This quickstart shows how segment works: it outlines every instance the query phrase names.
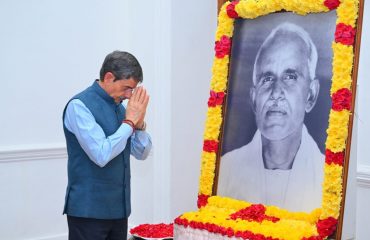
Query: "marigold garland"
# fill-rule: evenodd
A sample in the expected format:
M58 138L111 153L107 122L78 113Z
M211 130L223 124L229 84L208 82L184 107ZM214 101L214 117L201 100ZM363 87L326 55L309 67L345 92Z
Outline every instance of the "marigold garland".
M205 127L198 201L199 211L186 213L176 219L174 223L197 229L206 229L207 231L231 237L239 237L243 239L291 239L314 240L324 239L335 231L340 211L340 206L342 198L342 185L343 165L348 129L352 98L351 87L352 80L353 46L355 35L355 27L358 10L358 0L243 0L227 2L222 6L218 19L215 44L215 57L212 70L211 88ZM330 93L332 97L332 108L330 112L327 132L322 203L322 207L309 213L299 212L292 212L273 206L253 205L247 202L219 196L211 196L215 174L216 160L219 142L220 129L222 124L222 105L224 101L227 84L230 51L235 18L242 18L251 19L282 10L290 11L302 15L329 11L336 9L337 16L335 38L332 45L333 53L333 73Z

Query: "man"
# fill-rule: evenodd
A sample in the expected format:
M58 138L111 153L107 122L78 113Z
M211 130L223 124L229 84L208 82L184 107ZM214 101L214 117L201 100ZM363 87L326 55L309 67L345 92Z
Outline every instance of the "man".
M149 97L145 89L137 86L143 79L141 66L134 56L126 52L114 51L106 56L100 71L100 79L93 82L92 86L73 97L68 103L63 113L64 131L67 145L68 157L68 183L65 200L64 212L67 216L70 240L117 240L127 239L127 219L131 212L130 201L130 153L137 159L145 159L148 155L152 145L150 136L145 130L146 125L144 120ZM121 101L129 98L126 110L121 103Z
M319 82L315 75L317 61L318 57L316 48L306 31L292 23L283 23L274 29L265 40L258 51L255 61L253 72L253 87L249 90L258 129L250 143L227 153L221 159L220 173L218 185L218 194L252 202L278 206L293 211L310 211L321 206L324 157L318 148L316 143L308 132L304 122L305 114L311 111L315 105L319 90Z

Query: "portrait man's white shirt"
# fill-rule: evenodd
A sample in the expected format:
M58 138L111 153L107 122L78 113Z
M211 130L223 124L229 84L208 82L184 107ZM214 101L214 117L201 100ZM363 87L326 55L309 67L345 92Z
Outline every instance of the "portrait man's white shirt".
M273 205L294 211L303 211L308 212L321 207L322 190L321 185L323 178L324 156L318 148L316 143L308 132L305 125L302 130L302 135L301 146L296 155L292 168L289 170L275 170L265 169L262 157L262 152L261 133L257 130L251 142L248 144L227 153L221 157L217 195L226 196L254 203L260 203L268 205Z

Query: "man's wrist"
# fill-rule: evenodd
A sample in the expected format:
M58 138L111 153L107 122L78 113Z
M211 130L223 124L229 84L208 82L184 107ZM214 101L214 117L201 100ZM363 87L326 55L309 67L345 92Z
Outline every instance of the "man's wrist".
M146 123L144 120L141 125L142 126L137 126L136 125L135 130L144 131L146 130Z
M130 119L126 119L121 122L124 123L125 123L129 125L132 129L132 135L135 131L135 126L133 122L134 121L128 120Z

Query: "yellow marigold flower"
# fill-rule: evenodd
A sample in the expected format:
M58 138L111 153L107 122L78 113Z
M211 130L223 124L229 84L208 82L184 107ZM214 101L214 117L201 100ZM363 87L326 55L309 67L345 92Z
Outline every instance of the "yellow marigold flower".
M217 58L214 59L214 61L212 69L211 90L215 91L216 92L222 92L226 90L227 84L228 70L229 58L230 57L226 56L225 57L221 59Z
M217 196L213 196L208 199L209 206L213 206L218 208L235 210L236 211L247 207L251 205L251 204L244 201L233 199L227 197Z
M281 11L282 9L281 5L279 0L261 0L256 2L261 12L261 16L271 13Z
M267 14L279 11L281 10L281 8L278 3L279 2L268 0L262 0L258 1L252 1L246 2L242 1L236 6L236 10L239 16L243 18L247 18L250 19L266 15Z
M207 117L205 126L204 139L211 140L218 140L221 125L222 121L222 110L221 106L215 106L217 107L212 107L208 108Z
M200 188L199 190L201 194L211 195L212 194L212 190L214 177L215 167L216 157L216 153L212 152L203 152L202 155L201 169L200 184Z
M343 151L345 148L346 141L348 134L348 124L349 120L350 112L346 110L338 111L331 110L330 112L329 119L329 125L327 131L328 136L326 142L326 148L330 150L335 153Z
M325 164L324 172L323 193L323 198L322 203L323 211L319 219L324 219L330 217L330 216L336 218L339 216L340 206L342 195L342 181L343 167L336 164L331 164L329 165Z
M343 75L335 74L334 74L332 78L332 84L330 92L331 95L340 89L345 88L351 89L352 81L352 80L351 76L347 75L341 76Z
M323 0L310 0L308 1L304 1L304 2L306 6L309 10L309 12L313 13L326 12L330 10L323 4ZM300 1L298 1L298 4L300 4Z
M325 12L328 11L328 10L322 2L321 0L311 0L307 1L291 0L282 0L284 1L280 1L280 6L284 9L288 11L291 11L301 15L305 15L309 13Z
M227 77L227 73L229 61L229 58L225 58L226 57L222 58L215 58L213 63L212 72L214 74L224 74L223 76Z
M342 88L349 88L350 90L352 80L351 77L353 62L353 47L351 46L347 46L340 43L334 43L332 44L333 54L333 74L332 81L331 94L335 93L338 90Z
M229 3L226 3L221 7L220 12L218 18L218 26L216 32L216 40L220 39L221 37L221 36L225 35L231 37L233 33L234 29L234 19L231 18L227 15L226 8L228 4Z
M320 219L325 219L329 217L331 217L338 218L339 216L340 211L341 197L336 198L332 200L327 196L326 196L322 199L325 200L325 207L320 217Z
M313 224L318 220L321 213L321 209L316 209L311 212L312 213L298 212L290 212L284 209L281 209L275 206L271 206L267 207L266 212L267 215L277 217L283 219L299 220L308 222L312 224Z
M212 185L210 186L205 183L206 180L202 181L200 183L200 194L204 194L208 195L212 194Z
M359 4L358 0L342 0L341 3L337 9L337 24L339 23L343 23L355 27L356 20L358 16L358 4Z
M258 5L256 1L243 1L236 5L235 9L239 16L243 18L249 19L253 19L260 16L262 12Z

